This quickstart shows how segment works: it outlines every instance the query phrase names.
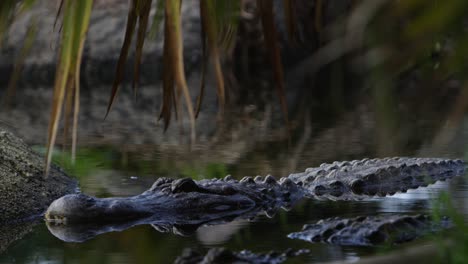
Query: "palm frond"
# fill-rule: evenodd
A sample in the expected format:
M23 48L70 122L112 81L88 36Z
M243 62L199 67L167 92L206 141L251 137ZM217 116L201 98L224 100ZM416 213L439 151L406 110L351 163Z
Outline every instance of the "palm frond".
M165 124L169 125L170 119L171 104L169 101L172 97L174 107L177 111L180 100L179 99L182 95L185 102L190 121L191 133L191 141L195 143L195 116L185 74L183 55L183 45L181 19L181 0L166 0L164 8L165 12L164 60L164 62L168 62L168 64L164 64L164 75L169 74L169 77L165 77L163 92L164 92L164 101L161 116L164 120ZM175 85L175 91L170 91L170 85Z
M131 0L127 17L127 21L124 40L118 61L114 79L112 86L111 94L107 109L106 111L105 118L107 117L110 111L118 91L120 84L124 77L124 73L125 63L127 59L129 50L131 45L132 38L134 33L138 16L137 15L137 8L138 0Z
M152 0L139 0L137 8L138 24L137 41L136 45L135 60L134 67L133 88L134 94L136 98L137 93L137 89L139 82L140 72L140 68L143 50L144 43L146 38L146 35L151 7Z
M54 145L56 140L58 127L63 107L65 104L66 120L69 120L69 116L74 108L73 135L72 150L76 149L76 134L79 105L79 79L81 60L87 29L88 29L93 0L84 0L80 1L64 0L64 5L63 28L61 40L59 59L55 80L51 114L49 125L45 172L47 176L50 167ZM73 95L75 99L72 101Z

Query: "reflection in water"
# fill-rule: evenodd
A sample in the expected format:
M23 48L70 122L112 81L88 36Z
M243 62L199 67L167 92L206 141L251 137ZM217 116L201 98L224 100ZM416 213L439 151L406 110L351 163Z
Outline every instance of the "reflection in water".
M260 208L239 208L229 210L225 212L220 211L210 212L173 213L175 214L161 212L151 216L142 218L132 219L121 221L111 221L99 223L92 222L86 223L70 223L66 224L50 222L46 222L47 227L52 234L58 238L66 242L84 242L93 238L99 235L111 232L119 232L141 225L149 225L159 232L166 233L172 232L173 234L181 236L190 236L194 234L200 226L207 225L218 225L231 222L237 219L242 219L254 217L260 213Z
M221 245L225 243L230 239L244 227L248 225L248 221L244 220L237 220L237 221L211 226L202 226L197 230L196 235L198 240L202 245L207 246L214 246Z

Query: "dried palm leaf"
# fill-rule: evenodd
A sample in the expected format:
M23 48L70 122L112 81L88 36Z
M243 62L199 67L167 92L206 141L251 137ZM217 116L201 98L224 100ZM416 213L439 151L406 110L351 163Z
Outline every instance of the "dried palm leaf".
M93 0L84 0L80 1L64 0L63 30L61 39L59 59L54 86L54 92L49 127L45 170L47 175L49 170L53 151L53 147L55 144L62 108L65 104L65 119L68 120L72 107L74 110L73 133L73 145L72 150L76 149L76 137L77 121L79 106L79 81L80 67L85 38L89 23ZM64 98L67 93L67 99Z
M118 91L120 85L124 77L124 71L125 65L130 47L133 34L135 30L137 19L137 6L138 0L131 0L127 17L126 31L125 32L124 42L121 49L120 55L118 61L110 98L106 112L105 119L109 113L114 101Z
M137 88L139 83L140 71L141 60L142 56L144 43L146 36L147 26L148 28L149 15L151 7L152 0L139 0L137 8L138 24L137 41L136 45L135 62L134 67L133 88L134 94L136 98L137 92Z
M165 122L165 124L169 124L170 114L167 113L171 110L169 100L171 100L171 94L174 102L174 107L177 111L179 102L180 102L179 97L183 96L186 106L190 121L191 133L191 141L195 142L195 115L193 109L192 103L185 76L183 53L181 17L181 8L182 2L178 0L173 1L169 0L165 0L164 12L165 16L164 57L164 75L169 74L163 83L164 100L161 115ZM175 84L175 91L169 91L171 83Z

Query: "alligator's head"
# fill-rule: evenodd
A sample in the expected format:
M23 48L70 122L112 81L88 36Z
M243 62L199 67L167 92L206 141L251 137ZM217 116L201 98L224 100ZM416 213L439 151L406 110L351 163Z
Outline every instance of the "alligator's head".
M94 223L113 221L124 221L147 216L150 214L144 211L139 205L131 202L131 198L116 198L112 199L102 198L96 198L82 194L71 194L62 197L54 201L49 207L45 214L46 221L59 224L89 222L96 222Z
M73 194L64 196L54 201L49 207L45 215L46 221L58 224L81 223L110 223L123 222L137 219L150 218L150 222L156 219L173 219L175 222L182 219L188 223L193 219L199 221L210 220L231 215L238 215L256 208L257 204L250 193L242 192L226 183L213 182L206 186L199 185L191 179L183 179L175 180L161 179L156 182L151 189L137 196L129 197L97 198L81 194Z

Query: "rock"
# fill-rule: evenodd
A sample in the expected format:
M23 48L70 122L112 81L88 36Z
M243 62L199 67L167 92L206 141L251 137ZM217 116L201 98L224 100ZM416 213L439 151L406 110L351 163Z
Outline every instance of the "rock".
M45 159L41 156L34 152L20 139L0 126L0 223L4 223L18 222L42 214L52 201L66 194L74 191L77 187L77 182L69 177L56 166L52 166L48 176L44 177L44 169Z

